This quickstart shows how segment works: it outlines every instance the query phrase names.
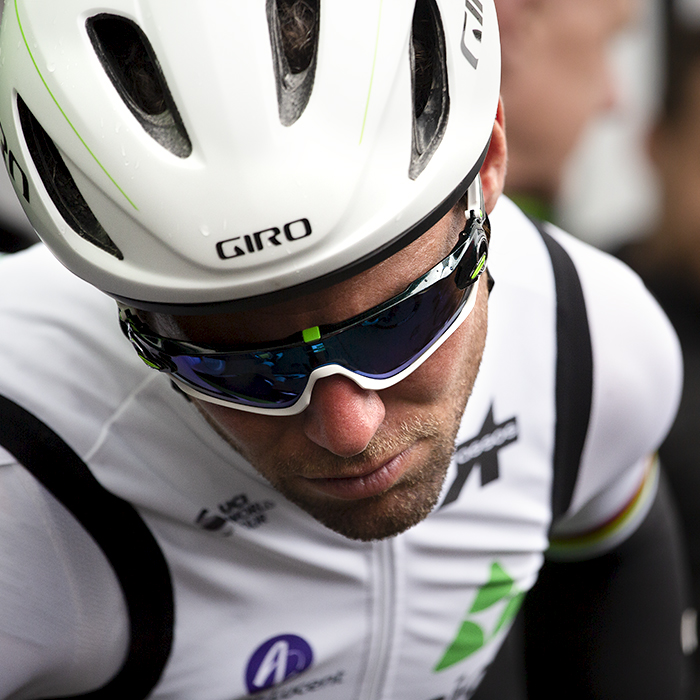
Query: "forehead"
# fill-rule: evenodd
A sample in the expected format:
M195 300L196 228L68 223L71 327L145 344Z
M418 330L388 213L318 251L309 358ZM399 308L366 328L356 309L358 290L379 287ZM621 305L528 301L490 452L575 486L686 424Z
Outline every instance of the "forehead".
M571 17L573 21L577 21L592 28L596 28L604 35L611 35L624 27L632 19L639 0L584 0L550 0L550 3Z
M565 37L574 38L576 42L595 39L608 39L626 25L634 16L640 5L640 0L530 0L501 0L499 5L504 47L508 48L516 37L521 36L545 45L554 44ZM576 32L575 38L570 34Z
M145 322L160 334L177 339L223 346L281 339L306 328L343 321L388 299L402 291L411 283L448 255L456 243L465 222L464 209L458 205L423 235L408 246L377 265L349 279L325 289L299 298L252 310L218 315L184 316L148 315Z

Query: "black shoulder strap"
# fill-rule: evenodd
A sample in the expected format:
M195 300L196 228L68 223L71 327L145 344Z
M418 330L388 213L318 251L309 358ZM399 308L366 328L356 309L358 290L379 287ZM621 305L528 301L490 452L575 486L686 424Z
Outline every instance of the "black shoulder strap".
M592 400L593 368L591 340L585 301L578 273L572 260L563 247L546 231L540 222L535 222L551 257L555 281L556 299L557 362L556 367L556 422L554 448L554 471L552 497L554 519L568 510L576 482L582 453L588 429Z
M160 548L147 526L132 505L112 494L102 487L79 456L55 433L35 416L5 397L0 396L0 443L23 465L67 508L93 538L111 563L126 599L130 623L131 637L129 653L119 673L101 689L77 696L71 700L141 700L147 697L160 678L171 651L174 619L172 584L168 567Z

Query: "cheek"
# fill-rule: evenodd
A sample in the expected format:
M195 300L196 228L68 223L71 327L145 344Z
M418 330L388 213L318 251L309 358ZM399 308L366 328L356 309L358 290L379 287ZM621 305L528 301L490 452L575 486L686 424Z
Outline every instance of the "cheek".
M269 450L269 445L277 445L281 443L283 435L294 428L293 423L299 419L295 416L274 418L245 412L201 401L194 400L200 412L221 437L250 462L255 463L259 461L256 457L262 451Z

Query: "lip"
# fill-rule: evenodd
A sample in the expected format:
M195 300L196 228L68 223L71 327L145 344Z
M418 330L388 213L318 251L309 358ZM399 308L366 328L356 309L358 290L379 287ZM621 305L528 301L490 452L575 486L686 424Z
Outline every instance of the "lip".
M408 456L412 449L408 448L382 464L378 467L358 476L325 478L327 477L315 478L303 477L313 490L340 500L359 500L381 494L393 486L403 475L408 469L410 462Z

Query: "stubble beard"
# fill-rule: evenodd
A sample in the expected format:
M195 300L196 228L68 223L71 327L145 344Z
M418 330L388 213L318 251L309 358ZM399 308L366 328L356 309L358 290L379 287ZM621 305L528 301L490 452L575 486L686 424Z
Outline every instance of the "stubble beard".
M343 458L324 451L306 454L282 455L271 448L265 461L274 468L265 468L214 419L197 400L194 404L213 429L238 453L242 456L283 496L322 524L340 535L354 540L369 541L385 539L402 533L425 519L437 504L454 450L455 440L465 406L473 384L473 379L464 390L463 399L457 402L447 420L430 415L404 422L394 434L377 433L361 454L348 458ZM314 498L294 487L294 477L300 474L318 473L341 474L371 463L376 463L414 445L430 442L429 453L422 463L416 465L388 490L375 496L355 501L330 500L321 496Z
M298 455L279 462L273 476L267 476L273 486L286 498L331 530L350 539L364 541L380 540L400 534L425 519L437 505L454 449L454 443L461 413L451 421L450 429L446 431L443 422L431 417L402 424L397 434L390 436L375 436L362 454L347 459L328 454L305 457ZM304 473L313 469L314 473L347 473L350 468L370 463L378 456L389 456L419 443L430 443L430 448L427 457L408 471L387 491L372 497L350 501L310 496L285 479L285 475Z

